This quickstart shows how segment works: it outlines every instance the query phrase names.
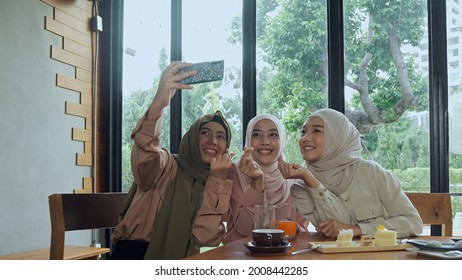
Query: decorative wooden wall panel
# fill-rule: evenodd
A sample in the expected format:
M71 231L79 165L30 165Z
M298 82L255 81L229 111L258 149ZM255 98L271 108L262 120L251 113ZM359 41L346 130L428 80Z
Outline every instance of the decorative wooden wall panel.
M72 140L75 141L83 142L83 151L76 151L76 165L93 167L95 163L95 158L93 152L93 136L94 132L93 121L93 88L92 84L93 76L93 55L92 42L96 36L91 31L90 24L92 13L92 2L85 0L40 0L53 7L53 18L45 17L45 29L62 37L62 46L50 46L50 58L72 66L76 69L74 76L70 76L58 73L56 75L56 86L70 90L79 94L79 103L75 103L68 101L65 102L65 113L74 116L84 118L84 128L72 128ZM73 190L76 193L86 193L93 192L93 177L84 177L82 180L82 186Z

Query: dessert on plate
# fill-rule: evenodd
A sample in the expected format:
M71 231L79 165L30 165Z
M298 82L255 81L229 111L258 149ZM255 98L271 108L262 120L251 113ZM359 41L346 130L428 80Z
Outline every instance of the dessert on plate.
M336 243L337 245L337 247L350 247L354 246L354 243L352 242L353 234L353 230L351 229L341 229L337 237Z
M380 226L377 226L375 235L374 244L377 246L383 246L396 245L397 243L397 232L386 229L383 225L378 225Z
M397 245L397 233L398 232L386 229L383 225L379 225L376 229L375 237L373 240L370 234L365 234L361 235L360 242L353 242L353 229L341 229L338 235L335 243L337 247L344 247L363 246L361 247L370 246L384 246Z

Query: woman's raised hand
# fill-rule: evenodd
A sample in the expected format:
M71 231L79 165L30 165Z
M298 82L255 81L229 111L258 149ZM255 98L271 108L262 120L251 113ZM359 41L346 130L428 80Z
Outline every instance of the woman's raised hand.
M312 188L316 188L319 187L320 183L307 168L295 163L288 163L283 160L281 156L278 159L278 167L282 175L285 179L302 179L308 187Z
M255 179L263 177L263 173L258 164L251 156L251 154L254 149L251 146L250 148L246 147L244 149L243 155L242 155L238 165L239 170L250 178Z
M278 160L278 167L282 175L285 179L302 179L305 174L306 174L307 170L303 167L298 164L292 163L288 163L281 158L283 157L279 157Z
M227 178L228 174L231 169L232 165L232 160L235 154L230 152L228 148L223 155L219 155L211 160L210 167L210 175L218 178L223 180Z
M156 95L153 102L155 102L161 107L165 107L169 105L171 98L175 95L176 90L181 89L192 89L192 86L186 84L180 83L184 79L190 77L196 74L196 71L181 73L180 70L186 66L190 66L193 64L191 63L177 61L173 61L168 67L166 67L162 74L160 79L159 84Z

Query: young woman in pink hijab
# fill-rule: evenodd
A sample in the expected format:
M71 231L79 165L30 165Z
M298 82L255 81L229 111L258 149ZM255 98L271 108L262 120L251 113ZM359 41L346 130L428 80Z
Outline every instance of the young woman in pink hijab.
M254 225L254 205L280 205L286 203L293 205L292 199L290 195L290 185L295 181L292 179L284 179L278 167L278 163L277 159L283 155L285 143L285 130L281 121L277 118L268 114L261 114L250 120L247 127L244 152L240 160L240 165L233 165L233 168L240 170L236 172L239 176L240 186L233 186L230 202L230 207L227 216L227 232L223 242L230 242L251 235ZM257 164L263 173L263 188L256 188L249 184L251 179L248 175L248 171L241 167L243 161L250 161ZM307 231L308 221L298 215L298 230ZM278 211L292 211L292 207L284 207Z
M317 231L327 237L336 237L341 229L352 229L355 237L364 234L375 235L377 225L381 225L390 230L396 231L399 238L422 234L422 221L418 213L401 188L401 183L391 173L375 162L361 158L361 141L359 132L349 120L340 112L330 109L322 109L313 113L307 120L301 130L299 145L306 167L291 163L287 163L280 159L279 166L285 178L293 178L298 179L291 189L297 209L306 218L315 225Z

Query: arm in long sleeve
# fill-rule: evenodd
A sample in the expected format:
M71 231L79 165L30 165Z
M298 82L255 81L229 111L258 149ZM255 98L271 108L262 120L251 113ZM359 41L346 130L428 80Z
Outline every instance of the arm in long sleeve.
M139 188L143 190L147 190L157 185L157 181L163 171L169 156L167 151L161 149L160 136L162 126L162 116L164 109L168 107L172 98L178 89L192 89L190 85L184 84L177 82L187 77L194 75L194 73L180 73L179 70L184 67L191 65L190 63L176 62L172 62L162 73L158 88L153 100L144 116L142 117L133 131L131 136L135 143L132 150L132 168L135 180Z
M162 149L160 142L160 134L162 126L162 122L160 116L156 119L151 119L151 121L147 121L146 114L138 123L132 133L132 138L134 141L131 160L132 169L135 181L140 189L145 191L157 185L157 180L160 178L168 160L168 152Z
M423 229L423 224L418 212L401 189L401 184L391 173L380 167L376 167L375 175L373 181L378 192L380 200L381 201L386 212L384 215L368 220L367 223L360 222L359 225L364 233L369 233L374 234L378 225L382 225L388 229L396 231L399 238L421 234Z
M291 194L296 208L301 215L305 218L310 221L316 226L320 221L319 216L315 214L315 206L314 201L308 189L302 180L298 180L291 186Z
M291 188L291 193L297 209L303 217L310 221L313 225L317 226L319 223L328 219L335 219L345 223L349 223L351 219L348 211L339 197L330 192L321 184L316 188L308 188L301 180L297 180Z
M236 164L234 164L232 170L228 175L228 179L233 180L233 186L229 209L227 213L227 231L222 243L228 243L245 237L251 235L252 231L254 228L254 206L264 204L265 198L265 191L261 192L257 191L250 185L252 180L251 178L240 172Z
M195 222L193 226L193 234L196 244L200 246L215 246L219 245L225 233L225 228L222 220L224 215L227 213L231 194L233 181L229 180L221 180L213 176L209 176L203 192L202 204L199 210L198 210Z

